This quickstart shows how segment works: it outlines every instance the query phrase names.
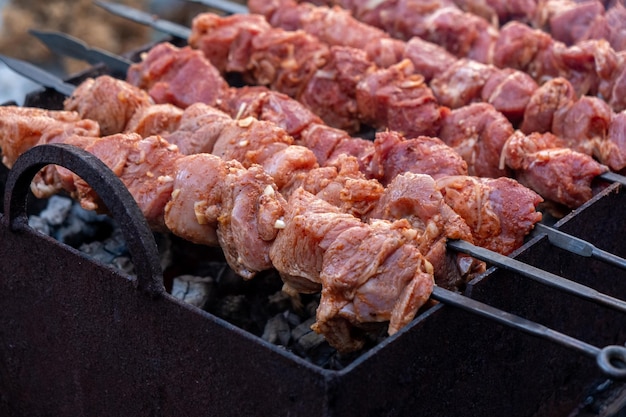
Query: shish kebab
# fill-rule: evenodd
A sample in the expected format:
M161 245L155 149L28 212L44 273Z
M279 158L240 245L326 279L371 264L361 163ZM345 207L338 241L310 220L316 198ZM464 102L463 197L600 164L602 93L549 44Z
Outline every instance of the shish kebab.
M264 15L271 25L288 30L303 30L330 45L348 46L365 51L368 57L381 67L387 67L407 58L412 62L417 73L423 75L441 104L453 108L479 100L492 102L498 110L513 120L524 115L524 106L538 86L553 78L568 79L576 96L597 95L607 100L606 110L622 111L626 108L622 92L626 71L626 64L612 50L604 48L604 41L590 41L589 45L566 48L554 46L550 50L560 64L559 70L537 76L523 68L511 68L456 57L440 46L415 37L408 41L393 38L381 29L359 21L349 11L337 7L315 6L309 3L299 3L294 0L284 0L258 1L248 1L248 12ZM218 8L218 2L206 1L213 7ZM506 95L491 94L507 90ZM221 5L228 8L227 1L221 1ZM517 53L524 48L519 47L512 52ZM193 1L205 4L203 0Z
M519 130L525 134L552 132L558 137L567 138L568 146L587 154L592 155L615 171L620 171L626 167L626 160L620 157L619 143L626 124L626 113L613 113L608 105L598 97L576 97L572 83L567 79L560 77L549 81L534 91L527 101L517 100L522 81L517 78L510 78L511 83L495 89L507 94L507 102L512 102L519 106L519 112L524 114ZM276 0L272 2L249 2L249 8L264 15L270 23L288 30L301 29L329 44L366 49L379 34L375 28L368 28L376 33L368 33L366 25L354 26L360 23L347 14L334 19L334 15L339 14L338 10L299 5L291 0ZM476 68L476 75L467 69L459 69L458 73L467 73L455 82L450 79L438 84L446 86L455 98L466 97L468 103L476 100L475 94L471 94L472 89L479 91L482 85L500 77L485 68ZM220 30L210 28L222 24L226 27L229 21L208 13L199 15L194 23L193 34L189 42L195 42L195 47L208 50L213 42L220 39ZM436 68L445 73L443 69L457 66L448 59L438 59L442 54L424 50L412 54L416 66L421 65L416 61L429 59L429 63L420 66L432 65L432 72ZM444 116L439 136L449 144L450 124L445 120L458 118L459 126L463 121L461 114L466 114L466 110L461 107ZM362 36L339 36L346 31L342 27L348 27ZM436 97L441 97L433 85L433 91ZM208 34L202 34L206 24ZM452 107L446 100L442 104ZM203 47L205 35L207 46ZM242 15L236 19L246 19ZM478 107L475 103L468 107Z
M464 243L451 243L452 246L458 245L457 249L461 249L465 251L472 251L477 257L487 259L500 266L511 269L511 268L524 275L541 281L548 285L554 286L558 286L567 281L559 277L552 277L549 279L545 279L545 272L523 264L519 264L510 258L504 257L499 257L489 251L482 251L479 249L473 249L473 245L468 246ZM577 293L581 293L582 288L573 288L569 285L566 285L567 290ZM575 283L573 287L579 287ZM493 254L495 256L489 256ZM604 298L601 295L600 298Z
M584 256L590 256L602 259L617 266L624 267L625 263L622 259L598 249L594 246L587 242L581 241L571 236L565 236L560 232L554 229L548 228L542 225L537 225L539 231L547 234L552 243L562 248ZM66 54L78 59L84 59L85 55L91 55L94 62L98 60L98 55L102 52L89 47L81 41L73 38L66 35L52 32L44 32L32 31L36 36L55 51L59 53ZM606 173L607 180L614 181L624 180L620 177L622 176ZM131 63L123 58L120 58L120 61L116 64L120 69L124 63L129 67ZM107 59L110 55L106 52ZM73 89L70 85L68 90Z
M121 5L105 4L101 2L97 3L110 10L114 10L116 14L121 14L131 19L141 23L151 25L161 30L169 30L169 33L175 36L189 35L191 30L157 18L137 10ZM561 138L554 136L548 136L544 135L539 137L535 134L529 135L516 135L515 140L521 139L532 148L537 149L537 146L546 151L546 147L553 148L558 148L567 146ZM554 184L551 186L541 185L541 179L534 176L528 176L528 172L524 171L524 167L528 166L529 161L517 161L514 155L510 160L513 167L518 173L524 173L519 178L524 184L533 188L539 186L543 190L539 193L544 195L554 189ZM500 144L494 143L489 146L497 147L503 151L498 153L498 158L504 155L506 150L508 153L510 142L506 142L513 130L512 126L506 132L503 125L502 130L494 140L501 140ZM606 140L601 144L593 145L594 149L602 149L613 164L613 159L621 153L615 149L615 145ZM449 115L452 116L444 118L451 127L453 137L459 134L468 134L463 126L458 122L460 126L454 127L457 122L454 114ZM464 147L466 143L462 142L457 146L463 153L465 160L470 160L476 156L471 152L467 155L468 151ZM626 113L623 118L616 117L612 124L615 129L619 129L620 124L626 120ZM490 175L481 172L474 175L483 176L499 176L491 171ZM472 109L475 113L488 111L488 109L480 108ZM572 202L564 203L571 208L574 208ZM498 162L487 165L499 167ZM490 123L490 126L495 126L499 123ZM469 116L466 114L462 114L461 118ZM579 124L574 124L577 128L581 126L580 122ZM502 175L503 171L499 170L499 175ZM580 102L584 107L587 104ZM561 195L562 189L557 193ZM591 126L596 126L595 121ZM540 146L536 141L541 142ZM555 200L552 197L547 199ZM492 170L495 168L486 168ZM554 155L558 154L554 151Z
M263 72L267 65L272 66L271 62L273 58L268 55L273 52L268 44L275 42L280 50L278 43L283 41L286 45L290 41L302 43L295 50L313 50L314 41L301 36L297 37L286 32L274 35L274 31L267 31L267 21L259 19L259 15L246 17L242 16L234 16L235 20L220 22L218 18L212 20L210 14L203 14L201 19L194 21L194 27L192 31L179 27L174 29L175 25L170 22L163 21L152 16L122 5L98 2L99 5L114 13L154 27L176 36L191 35L186 37L191 45L203 50L218 68L222 70L225 51L224 43L232 33L225 33L222 40L220 36L219 27L213 40L202 38L210 38L205 32L211 32L218 25L233 24L232 30L241 30L242 39L246 39L255 34L265 38L265 42L261 42L258 46L268 48L266 52L260 51L256 59L261 59L267 55L267 59L270 63L257 61L252 71L245 71L247 76L255 75L264 76L268 75ZM453 101L465 96L468 100L474 100L482 94L495 94L493 100L500 101L496 96L502 95L502 106L512 106L510 111L519 115L523 113L528 100L528 96L523 100L525 87L521 88L515 87L520 81L519 77L497 76L484 68L477 69L467 68L458 72L466 75L459 75L456 79L446 80L441 83L450 94L448 95L452 102L443 101L438 104L456 108L458 104L469 104L465 102L455 104ZM419 89L415 80L403 74L408 65L399 64L384 71L377 71L364 77L357 85L356 105L353 98L334 109L333 115L346 113L346 109L354 108L365 113L368 118L377 119L383 117L378 123L385 124L384 117L384 111L378 109L377 101L385 99L393 100L393 97L385 97L382 88L378 87L381 92L381 98L375 97L376 83L391 79L401 79L405 81L397 81L396 89L406 94L410 90L404 91L400 84L404 83L408 85L411 81L416 87L411 89L411 94L415 95ZM350 55L350 58L338 58L340 62L334 68L333 59L326 64L328 68L324 67L315 74L314 78L307 81L307 87L301 90L309 105L321 113L328 112L329 102L333 103L338 98L329 98L324 94L325 82L328 88L338 88L335 86L331 87L329 78L323 74L333 74L343 68L341 64L351 69L351 65L355 65L355 59L362 51L356 48L349 48L340 53L344 55ZM409 127L400 125L400 120L393 121L399 123L396 130L411 129L426 129L437 130L436 124L441 124L445 114L442 108L425 100L429 94L426 89L421 88L424 102L417 106L417 97L412 97L414 107L410 110L415 113L415 117L406 119L412 120L419 115L419 119L425 121L414 126L409 123ZM587 153L594 151L603 154L600 158L603 163L609 164L609 161L604 161L607 157L614 159L617 152L610 152L605 147L608 143L596 146L591 144L596 138L601 136L592 131L588 141L572 134L569 122L564 122L559 135L571 141L570 146L580 146ZM599 125L599 119L607 119L604 123L609 124L610 109L604 102L598 99L588 97L583 100L579 100L566 117L579 117L590 111L599 114L593 118L595 125ZM238 50L229 52L235 61L229 69L235 71L239 71L238 67L243 65L241 57L246 57L253 51L242 51ZM537 92L535 102L540 103L543 99L546 92L542 91L541 93ZM433 67L441 67L448 68L454 66L439 61ZM309 89L315 89L317 85L322 85L321 90L314 93ZM346 123L355 123L357 119L353 117L347 119ZM610 165L613 170L619 171L623 166ZM406 112L408 108L398 108L396 113ZM455 117L463 116L446 117L451 120L448 124L454 123ZM410 102L407 95L407 100L401 100L403 106ZM311 67L312 63L304 62L303 66ZM281 87L294 88L285 84L280 82ZM494 176L483 173L476 173L480 176ZM351 64L346 64L345 59L352 60ZM348 72L342 79L352 76ZM432 52L428 54L429 58L433 56ZM244 40L241 45L248 45ZM577 123L578 127L585 123ZM282 80L277 77L276 82ZM584 146L583 142L590 142ZM535 111L538 105L534 104ZM441 113L437 116L437 110ZM498 174L503 175L502 170ZM341 99L345 101L346 97ZM289 92L288 88L285 92Z
M589 39L568 47L564 42L557 41L549 34L517 21L510 22L498 30L483 22L477 25L469 23L476 17L448 9L440 10L424 9L422 2L409 0L401 2L383 0L373 4L362 0L354 1L333 0L313 3L343 6L361 21L384 30L392 36L403 39L418 37L435 42L458 57L467 57L502 68L510 68L526 72L540 83L550 78L562 76L578 78L579 93L587 92L603 96L617 112L625 109L626 103L623 94L626 72L626 63L620 56L620 52L613 49L606 39Z
M232 188L228 177L231 173L236 176L248 175L241 167L207 154L198 154L187 157L177 155L177 150L157 137L142 139L136 136L123 138L119 136L97 138L72 135L68 137L68 142L80 147L84 147L110 163L115 163L120 155L102 153L106 147L102 147L100 141L117 143L121 141L126 143L117 149L130 151L130 155L126 155L126 161L130 166L130 172L138 168L132 166L138 162L132 154L147 152L146 146L159 148L162 156L145 160L145 156L140 156L141 172L153 174L142 177L149 182L159 174L167 172L171 174L170 170L163 171L163 162L170 167L173 162L179 171L174 182L181 180L189 186L189 170L199 169L205 173L212 170L221 171L222 164L230 165L225 176L210 186L213 187L225 182L222 189ZM595 358L601 370L606 374L614 378L626 378L626 370L620 365L626 361L626 348L619 346L608 346L601 349L554 331L548 328L434 286L429 294L424 294L423 290L419 291L419 297L427 296L439 301L455 306L539 337L550 340ZM339 347L347 347L341 344L346 342L342 337L343 328L341 323L334 323L337 306L333 307L331 301L331 306L325 305L327 311L319 312L316 330L325 334L331 342L339 343ZM92 198L89 188L76 177L61 170L60 175L64 176L64 184L70 188L75 187L83 197ZM321 210L321 214L335 211L300 191L296 198L303 198L302 211L314 206ZM171 205L169 201L165 210L165 216L179 216L184 211L189 209L188 205ZM180 194L194 193L193 188L208 186L194 182L189 190L182 190L173 185L174 192L170 195L173 200L179 198ZM262 176L260 171L253 175L257 179L261 175L263 184L269 185L267 176ZM267 197L266 188L256 189L261 198ZM127 180L118 168L118 175ZM392 262L396 263L399 259L395 256ZM411 256L412 263L419 260ZM282 232L277 231L277 240ZM382 228L381 233L390 229ZM330 295L323 292L322 297ZM342 239L342 245L348 243ZM232 197L232 191L227 193ZM89 128L83 124L82 128ZM406 248L407 243L401 247ZM392 273L397 275L398 271Z

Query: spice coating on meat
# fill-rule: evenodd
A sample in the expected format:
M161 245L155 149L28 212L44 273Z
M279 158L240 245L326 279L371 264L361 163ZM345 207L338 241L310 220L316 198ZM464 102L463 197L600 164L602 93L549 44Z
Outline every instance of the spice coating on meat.
M492 106L486 103L475 103L452 111L443 121L439 135L442 140L459 154L467 164L468 173L474 176L496 178L502 176L510 176L511 173L507 166L499 166L500 159L503 147L514 130L510 122Z
M220 97L224 96L229 87L215 67L204 65L204 60L198 53L188 47L180 48L175 55L171 53L172 48L166 43L161 43L151 48L150 53L143 56L142 63L131 65L127 73L127 79L128 83L146 91L156 103L170 103L183 108L198 102L212 105L216 105ZM191 83L194 88L189 88Z
M48 143L63 142L65 138L75 135L84 136L100 136L100 128L97 122L85 120L76 112L70 111L55 111L33 108L27 108L12 106L2 106L0 110L0 137L2 137L2 163L11 168L18 156L32 147L40 143Z
M137 134L118 134L100 138L84 148L104 162L122 181L134 198L147 220L149 225L156 230L165 230L164 215L164 208L173 190L173 164L180 155L176 147L171 145L158 136L151 136L147 138L142 138ZM99 206L96 198L92 198L93 190L81 180L77 180L77 193L83 207L94 210L103 209Z
M309 108L329 125L351 132L357 132L361 129L359 116L362 109L357 104L358 96L355 92L360 81L374 68L371 62L367 58L364 51L349 48L332 46L329 51L326 62L315 71L302 85L303 87L295 97Z
M269 28L254 37L246 46L249 51L247 65L229 65L223 70L241 72L246 82L268 86L303 102L328 124L354 133L360 130L360 121L380 129L388 128L410 135L432 135L437 128L438 119L445 110L440 108L428 86L423 83L423 78L415 75L410 61L405 60L390 68L379 68L368 59L364 51L346 46L328 46L302 30L289 31L279 28ZM193 36L197 46L213 44L212 38L222 39L221 31L237 31L241 26L241 14L234 20L232 16L222 17L205 12L194 19ZM230 55L241 56L238 52L242 42L246 43L246 31L242 29L243 41L234 36L228 37L232 43ZM260 16L254 15L254 21Z
M352 17L351 13L341 8L316 7L308 3L298 4L292 0L275 0L269 1L253 0L248 2L249 12L263 15L272 26L280 27L291 31L301 29L315 36L323 42L333 45L341 45L363 50L369 59L379 66L386 67L395 64L403 58L404 46L402 41L390 37L384 31L362 23Z
M383 184L388 185L399 175L407 172L427 174L434 178L451 175L467 175L468 167L466 161L451 147L438 138L423 136L407 139L396 132L387 131L377 133L374 143L375 151L372 166Z
M439 129L442 117L447 112L446 108L441 106L434 94L425 82L423 77L415 74L412 63L407 59L387 68L381 68L364 77L357 85L356 96L359 117L363 122L381 130L385 128L399 132L408 137L423 136L435 136Z
M101 135L110 135L124 131L135 113L137 108L150 106L153 102L149 95L144 91L107 75L103 75L97 83L91 78L81 83L70 97L65 100L64 109L68 111L76 111L82 118L97 121L100 125Z
M528 103L520 129L524 133L529 134L534 132L543 133L551 131L555 114L561 109L569 107L577 97L572 84L564 78L560 77L556 77L548 81L538 88L533 95Z
M608 171L608 167L597 162L589 155L566 148L563 140L548 132L541 134L537 132L526 135L517 130L508 140L503 151L503 157L508 165L515 169L517 181L535 190L547 199L561 203L570 208L577 208L593 196L592 183L597 176Z
M437 189L435 180L427 175L407 172L396 176L385 189L383 194L372 211L368 213L368 218L392 220L406 219L417 233L413 242L420 251L433 266L435 282L439 286L450 289L461 288L472 276L485 270L485 265L465 255L452 253L446 250L447 239L462 239L470 242L474 240L469 227L461 217L450 208L444 200L442 193Z
M443 195L446 202L452 209L462 217L470 228L476 245L504 254L508 254L522 245L525 236L532 230L535 223L541 220L542 214L536 210L537 205L544 200L536 193L512 179L503 177L495 179L475 177L458 176L437 179L437 186Z
M366 224L301 189L297 189L290 198L285 219L286 226L278 235L270 251L272 262L279 267L286 284L300 291L314 291L322 283L322 294L313 329L324 335L331 345L341 351L352 351L362 347L363 340L355 336L354 326L360 326L366 323L389 322L388 332L392 334L412 320L418 310L428 299L433 287L432 267L410 242L411 230L406 222L389 223L381 221Z

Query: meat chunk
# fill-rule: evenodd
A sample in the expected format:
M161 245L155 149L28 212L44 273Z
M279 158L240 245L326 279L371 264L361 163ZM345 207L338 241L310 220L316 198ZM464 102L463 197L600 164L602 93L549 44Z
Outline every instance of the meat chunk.
M604 101L596 97L585 96L574 102L569 106L561 109L554 116L552 126L552 132L566 141L566 146L576 151L591 155L596 155L602 162L604 155L598 154L599 147L596 144L603 141L607 136L613 113L608 104Z
M409 59L412 63L417 73L423 76L426 82L429 82L444 69L451 67L457 61L456 57L440 46L424 40L418 37L414 37L407 41L404 53L404 58Z
M537 132L542 133L551 131L555 115L563 109L569 108L576 99L576 94L573 87L569 81L561 77L550 79L536 90L532 96L527 106L520 129L524 133L529 134L533 132Z
M368 60L365 52L351 48L334 46L330 48L326 63L318 68L305 82L301 83L302 88L298 93L293 95L315 113L322 118L326 124L345 130L352 134L361 130L359 114L362 109L358 108L356 90L358 84L373 67L372 62Z
M257 165L244 169L231 161L225 181L220 184L222 191L221 212L218 218L218 240L230 267L241 276L248 279L254 277L257 272L271 269L273 265L269 253L274 239L278 233L277 222L281 221L285 208L285 203L275 186L272 178Z
M225 19L221 19L216 15L208 13L203 13L196 16L192 22L192 31L187 43L193 48L202 51L212 64L222 73L226 72L228 67L235 67L245 71L248 59L252 52L251 44L256 37L268 30L270 26L263 16L257 15L233 15ZM236 49L231 47L236 40L237 44Z
M74 135L95 137L100 136L100 127L97 122L82 118L77 112L69 111L55 111L33 108L27 108L15 106L1 106L0 111L0 136L2 140L2 163L10 168L19 156L30 148L39 144L62 142L67 138Z
M422 136L436 136L441 120L447 109L441 107L430 88L425 83L423 77L416 75L412 65L407 59L398 64L385 69L379 69L364 77L357 86L356 97L360 119L365 123L380 129L388 128L409 137Z
M485 271L485 264L475 260L469 256L448 251L446 245L448 239L462 239L472 243L473 239L470 229L463 219L445 203L442 193L437 189L435 180L428 175L411 173L407 172L399 175L385 188L384 193L373 210L368 214L368 218L392 220L406 219L416 232L414 243L433 266L435 283L439 286L454 290L462 289L464 284L477 274Z
M205 57L201 51L192 49L188 47L178 48L167 42L156 44L144 57L141 62L131 65L127 74L128 83L147 91L156 103L170 103L183 108L199 102L215 106L228 89L228 85L219 72Z
M99 123L101 135L109 135L119 133L124 131L137 110L142 107L150 106L153 102L148 94L141 89L107 75L87 79L78 86L72 95L64 101L64 110L77 112L81 118L93 120Z
M343 212L348 213L358 218L363 218L376 206L384 191L383 185L374 179L369 179L360 171L357 159L347 155L343 155L337 159L334 165L315 168L302 172L302 175L294 175L295 179L290 182L288 189L284 188L280 190L287 198L295 189L300 188L337 207Z
M341 351L352 351L363 347L364 340L359 335L359 328L367 323L389 323L388 331L391 335L408 323L430 296L434 283L431 266L410 242L411 231L406 221L392 223L379 221L368 224L315 197L302 189L298 189L291 196L285 216L285 227L278 235L270 251L270 256L288 286L307 293L323 288L313 330L324 335L331 345Z
M517 130L508 141L503 153L503 158L506 164L515 170L516 178L519 182L537 191L543 198L563 205L570 208L577 208L593 196L592 183L597 176L608 171L608 167L597 162L589 155L575 151L566 147L566 141L548 132L542 134L537 132L526 135Z
M177 146L180 152L185 155L189 155L199 153L210 153L214 151L215 144L225 128L233 123L233 120L226 114L220 111L215 108L202 103L197 103L188 107L183 111L177 128L171 131L158 132L169 142Z
M218 105L218 107L226 112L234 118L239 119L250 117L271 122L282 128L297 140L307 127L323 123L321 118L301 103L282 93L270 90L263 86L245 86L240 88L231 88Z
M532 229L535 223L541 221L542 215L536 208L543 198L533 191L510 178L501 177L496 179L464 176L446 177L437 180L437 187L443 195L446 203L458 214L462 217L470 228L475 245L483 247L507 255L522 245L525 237Z
M626 111L621 112L613 115L606 140L600 142L596 145L597 147L598 154L603 155L602 162L608 166L612 170L618 172L623 172L626 167Z
M173 182L174 162L181 156L177 149L158 136L143 138L133 133L105 136L88 145L84 149L93 154L106 164L121 180L134 198L152 229L165 231L164 210L173 190ZM101 204L91 188L81 179L76 179L77 197L84 208L92 210L107 210Z
M468 173L475 176L496 178L502 176L510 176L510 170L506 167L500 166L500 157L504 145L514 130L510 122L492 106L486 103L475 103L452 111L443 121L439 136L446 144L452 148L464 159L468 166Z
M372 26L364 24L353 18L347 10L341 8L317 7L307 3L299 4L292 0L276 0L270 1L254 0L248 2L248 7L251 13L263 14L271 25L293 31L300 29L317 37L322 41L331 45L342 45L363 50L367 53L367 57L377 65L383 67L395 64L401 60L404 48L403 42L392 38L383 31Z
M376 171L377 176L383 184L388 185L400 174L409 172L421 174L427 174L435 178L451 175L466 175L468 171L467 164L457 152L438 138L423 136L407 139L395 132L378 132L374 141L375 151L372 165Z
M182 118L184 113L182 109L171 104L157 104L139 108L132 117L125 128L125 131L137 133L144 137L160 134L163 135L167 133L176 131L179 127Z
M449 67L443 68L433 79L430 84L434 95L440 104L455 109L477 101L481 101L482 91L486 81L499 71L495 67L469 60L461 59L455 62Z

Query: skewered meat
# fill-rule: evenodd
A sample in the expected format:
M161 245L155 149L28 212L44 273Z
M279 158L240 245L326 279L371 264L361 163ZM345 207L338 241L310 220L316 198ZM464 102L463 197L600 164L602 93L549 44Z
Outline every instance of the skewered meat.
M536 132L527 136L517 130L507 141L503 154L508 164L516 169L516 177L520 183L537 190L548 198L561 201L568 207L577 207L592 197L592 182L594 178L603 173L609 171L607 167L585 158L581 158L581 154L564 147L563 141L558 137L548 132L541 134ZM561 175L573 179L565 183L557 180ZM553 184L547 183L546 178L554 179ZM542 161L552 161L549 165Z
M565 79L561 77L557 77L550 80L543 84L536 92L528 103L520 129L527 134L534 132L543 133L551 131L555 113L574 102L576 95L572 85Z
M583 2L564 0L544 0L539 3L535 16L531 23L535 27L551 34L554 39L563 42L569 46L579 42L592 39L604 39L608 40L612 48L621 52L626 46L626 28L624 24L626 16L626 9L622 3L617 2L607 10L602 2L595 0L587 0Z
M344 154L335 161L336 166L318 168L313 153L306 148L293 145L293 139L269 122L263 122L250 118L234 120L218 110L201 103L197 103L184 110L180 118L177 112L173 118L179 121L179 128L170 132L151 131L152 134L162 134L169 142L178 146L182 153L211 152L227 160L236 159L247 168L257 164L262 166L273 178L278 189L287 197L296 189L300 187L352 215L372 218L371 212L376 206L381 211L380 200L384 190L379 181L367 179L360 171L357 159ZM413 158L403 163L394 158L393 162L399 174L399 169L426 172L431 169L441 172L447 171L456 174L466 174L466 166L463 160L441 141L435 138L424 138L405 141L396 132L394 140L385 141L387 155L413 149ZM443 266L435 272L437 282L443 277L440 285L460 285L482 270L482 265L459 255L458 263L443 260L448 259L445 249L446 233L453 232L440 226L436 228L430 226L430 234L439 229L439 251L429 250L430 261ZM395 133L390 132L381 132L377 143ZM414 154L415 149L425 149L426 153ZM433 245L422 242L421 247L429 248ZM520 229L520 233L526 234L529 229ZM452 216L448 215L444 219L450 220ZM168 112L169 107L160 107ZM435 158L434 149L439 151ZM148 112L151 119L154 112ZM145 112L140 108L137 113ZM471 235L464 237L472 240ZM436 215L429 211L427 215ZM424 227L421 223L415 227Z
M83 147L105 162L128 188L152 226L167 225L173 233L200 243L213 244L216 237L231 267L244 278L251 278L256 272L276 267L281 274L281 265L299 265L298 270L305 271L309 264L304 257L289 257L291 252L272 249L281 236L287 237L297 222L311 223L321 227L311 232L325 231L322 242L309 241L313 246L306 247L307 254L315 253L314 264L320 267L311 277L295 275L292 268L283 273L289 286L289 277L297 276L322 285L322 296L314 329L324 335L336 349L348 351L360 348L362 343L350 328L367 323L389 323L388 332L392 334L408 323L429 297L434 284L432 267L409 239L416 234L405 221L391 223L380 220L367 224L299 188L293 195L308 195L307 204L298 205L297 196L289 206L278 192L272 178L256 164L247 169L235 161L226 161L212 154L181 155L176 147L157 136L142 138L137 134L118 134L104 137L68 137L67 142ZM70 175L65 183L84 206L93 209L102 208L90 187L79 178ZM368 258L363 258L364 250L377 255L374 267ZM349 265L342 263L350 259L354 260Z
M269 27L250 40L242 22L248 15L238 15L227 17L206 13L197 16L194 20L192 33L188 41L191 46L202 51L212 49L217 42L222 42L218 49L229 49L228 56L248 56L246 63L232 60L215 65L223 71L240 71L246 81L269 86L303 102L328 123L353 133L358 131L362 122L380 129L387 128L398 131L408 136L431 135L437 130L439 113L446 111L438 106L430 89L424 85L421 77L415 78L409 63L401 63L399 70L388 75L387 70L379 68L367 59L364 52L355 48L328 46L302 31L291 32ZM386 108L401 110L401 117L390 117L394 111L388 110L381 119L371 116L381 116L380 111L374 115L362 112L371 108L380 109L386 101ZM426 114L431 123L414 125L415 120L419 120ZM232 35L240 29L241 36ZM224 44L225 39L231 40L231 44Z
M387 67L397 64L406 58L413 63L411 70L423 76L426 82L434 81L430 85L436 98L441 105L456 108L477 100L489 102L514 121L520 118L530 97L537 86L535 81L526 74L516 70L499 68L469 59L458 60L451 54L441 47L416 37L407 42L394 39L382 30L358 21L345 10L338 8L316 7L307 3L299 4L294 0L274 0L270 2L252 0L248 4L251 12L263 14L272 25L288 30L303 30L330 45L351 47L364 51L368 58L380 66ZM386 47L393 50L383 51Z
M502 253L508 254L520 246L522 242L518 232L519 228L526 228L541 220L541 215L535 208L542 200L536 193L518 183L512 179L503 177L496 179L458 176L456 177L444 177L437 180L437 186L441 191L447 204L456 212L460 214L471 229L475 242L479 246ZM502 237L498 239L492 239L495 235ZM490 218L496 221L485 221Z
M474 238L471 230L463 218L448 206L434 179L427 175L406 172L396 176L385 189L383 194L374 208L367 216L373 219L384 219L391 220L406 219L419 234L415 241L420 250L431 263L435 272L435 278L437 285L447 288L461 288L464 284L461 278L475 275L484 272L485 265L464 254L457 254L447 251L446 244L448 239L460 239L473 242Z
M301 132L299 143L312 148L316 156L326 163L336 163L337 157L344 153L356 156L360 167L369 178L380 178L384 171L379 164L381 160L373 161L376 150L371 142L360 139L351 138L342 132L314 123ZM195 53L188 48L179 49L166 44L156 46L161 49L156 55L165 58L168 55L161 52L168 49L174 53ZM155 67L155 61L150 59L150 52L145 57L152 64L145 70L149 74ZM153 77L141 76L137 79L147 80L147 84L154 83ZM416 159L415 168L410 170L419 172L421 161ZM188 62L202 63L209 65L207 60L188 60ZM280 103L293 103L281 97L276 101ZM136 64L136 71L142 72L142 64ZM465 130L466 135L472 135L472 130ZM477 160L469 160L473 164L477 164ZM167 67L167 65L156 65L156 67ZM250 94L251 90L246 90L246 95ZM472 139L476 142L476 146L484 146ZM390 167L390 172L397 168ZM300 113L292 112L292 116ZM300 109L295 104L293 108ZM232 109L232 102L228 107ZM569 181L566 177L562 181ZM311 136L313 132L316 137ZM456 159L451 157L450 161ZM200 53L195 51L196 55Z
M315 198L300 188L290 197L285 220L286 226L278 235L270 251L270 256L287 285L302 291L311 291L311 282L321 286L321 299L313 329L323 334L331 344L340 350L348 351L360 349L364 343L358 332L358 326L364 323L389 321L388 331L391 335L412 320L416 312L427 300L433 288L432 267L411 243L414 232L406 221L387 222L380 220L367 224L349 216L330 204ZM294 264L293 259L300 260Z
M367 172L373 149L372 142L350 136L344 131L324 125L321 119L300 103L283 94L261 87L251 87L219 89L220 95L213 94L214 85L222 85L225 81L201 52L188 47L178 48L168 43L160 43L148 51L141 62L133 65L129 69L127 78L131 84L142 89L146 89L157 103L186 103L190 93L204 97L203 103L221 108L232 117L240 119L251 117L272 122L283 129L299 143L311 149L323 166L330 163L340 154L347 153L358 158L362 171ZM184 73L199 77L206 69L208 78L215 82L195 84L193 77L173 87L166 86L171 78L178 78L177 66L184 64L194 68L185 69ZM158 85L160 91L168 90L168 95L159 94L152 96L153 88ZM205 87L210 90L208 94L203 94L200 90Z
M468 171L470 175L495 178L502 176L512 176L510 166L500 166L500 158L504 145L514 130L510 122L506 119L490 105L486 103L474 103L474 104L454 110L444 119L439 135L442 140L456 151L468 164Z
M424 1L418 0L386 1L382 0L374 3L356 0L332 0L323 2L327 5L334 5L342 7L348 10L359 20L373 26L380 28L395 38L407 40L413 37L419 37L442 46L457 57L464 57L485 63L489 62L497 35L497 30L490 22L479 16L464 12L452 1Z
M400 174L409 172L416 173L425 173L434 178L452 175L468 175L467 163L455 149L438 138L422 136L415 138L407 139L395 132L378 132L374 141L375 151L372 165L378 168L379 176L383 184L388 185Z
M96 84L92 79L82 82L75 95L68 97L64 104L65 110L77 112L82 118L99 121L101 134L106 136L124 131L134 115L136 108L148 106L154 102L147 93L138 94L131 85L121 85L112 77L107 75ZM111 100L112 91L116 95L115 100ZM105 108L102 103L108 103Z
M464 11L481 17L490 22L497 27L513 20L528 23L536 16L538 4L537 0L455 0L454 3Z
M35 145L41 140L45 142L61 142L67 137L72 135L95 136L100 135L100 125L89 120L83 120L78 113L71 111L54 111L32 108L15 108L13 112L7 114L0 119L0 129L3 134L2 163L11 168L18 156Z
M500 68L512 68L526 73L540 84L552 78L563 77L572 82L578 95L599 95L607 101L613 110L618 112L626 109L626 104L623 93L626 80L626 59L611 46L608 40L590 36L570 46L555 39L549 34L519 21L510 21L499 29L489 28L497 33L487 31L483 36L483 40L487 39L489 53L477 53L473 56L465 54L455 55L460 58L471 58L485 64L493 64ZM403 0L399 1L380 1L375 4L357 1L338 1L326 2L339 5L353 12L354 16L360 20L373 26L384 29L393 36L402 38L402 33L397 30L398 25L405 27L407 7L421 7L421 1ZM472 25L465 22L459 14L450 12L449 8L429 10L430 15L417 17L420 23L441 20L445 17L458 20L456 25L460 31L467 31L470 40L474 36ZM405 40L417 36L435 42L436 38L429 38L430 33L424 33L419 25L407 25L408 29L416 28L416 32L404 37ZM441 28L442 45L446 45L444 38L455 30ZM613 12L615 16L623 14L624 7L619 7ZM623 31L620 31L616 38L623 39ZM541 5L537 13L543 13ZM484 45L479 48L485 51ZM622 27L618 23L614 27ZM456 48L456 44L449 47Z

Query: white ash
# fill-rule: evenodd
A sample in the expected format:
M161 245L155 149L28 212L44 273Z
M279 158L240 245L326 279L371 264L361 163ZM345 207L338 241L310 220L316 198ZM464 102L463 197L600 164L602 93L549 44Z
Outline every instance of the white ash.
M185 302L200 308L204 308L211 297L214 282L212 277L201 277L190 275L181 275L173 279L173 283L171 293L173 296Z

